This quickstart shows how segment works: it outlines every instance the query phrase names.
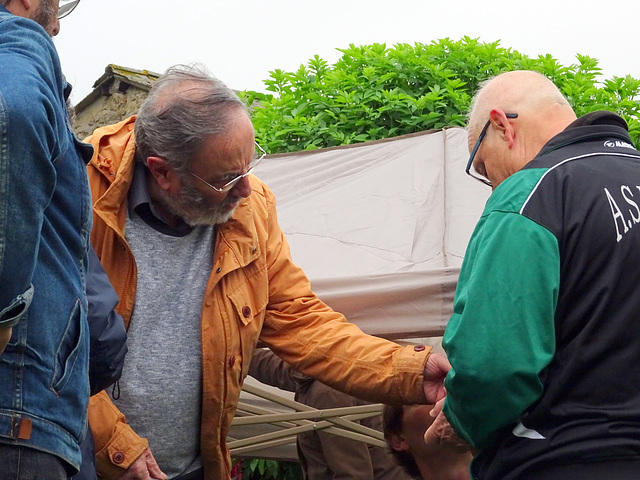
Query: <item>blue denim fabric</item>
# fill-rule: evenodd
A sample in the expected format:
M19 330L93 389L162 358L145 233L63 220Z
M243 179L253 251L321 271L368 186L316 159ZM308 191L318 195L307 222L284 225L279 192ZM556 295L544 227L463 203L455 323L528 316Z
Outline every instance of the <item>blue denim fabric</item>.
M89 390L88 371L89 340L85 284L91 215L90 196L82 147L70 130L63 93L64 81L55 47L43 29L33 21L14 16L0 6L0 323L13 326L12 338L0 358L0 443L24 446L51 453L64 460L70 474L80 466L79 442L86 434Z

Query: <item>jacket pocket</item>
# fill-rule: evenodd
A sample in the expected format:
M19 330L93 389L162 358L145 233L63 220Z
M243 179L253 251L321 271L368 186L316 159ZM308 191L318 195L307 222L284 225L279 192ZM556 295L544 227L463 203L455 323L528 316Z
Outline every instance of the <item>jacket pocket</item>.
M81 307L81 302L78 298L73 307L64 332L61 338L56 352L56 356L50 388L54 393L59 394L65 387L74 374L88 375L88 372L82 367L86 362L86 357L89 349L83 348L87 342L87 323ZM80 367L81 371L77 372ZM78 367L75 366L79 363Z
M265 310L269 300L269 286L266 269L260 268L254 263L253 263L236 272L233 278L229 277L229 283L227 296L233 306L236 316L241 324L246 326L258 318L263 319Z
M264 321L269 298L268 293L268 284L265 274L264 278L254 275L252 279L247 279L243 287L230 292L227 296L233 307L235 315L238 320L238 327L240 339L242 364L241 363L239 374L241 383L244 379L248 372L250 360L252 356L260 335Z

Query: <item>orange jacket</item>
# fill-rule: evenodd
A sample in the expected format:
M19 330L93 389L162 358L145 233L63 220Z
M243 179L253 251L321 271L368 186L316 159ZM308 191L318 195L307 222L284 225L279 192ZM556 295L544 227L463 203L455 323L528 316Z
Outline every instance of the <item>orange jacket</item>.
M292 261L286 239L277 222L275 196L258 178L251 176L252 194L239 205L232 219L217 228L213 266L206 290L202 313L202 395L201 451L206 480L230 478L230 457L225 441L255 346L260 339L282 358L299 370L347 393L375 401L390 403L423 403L422 376L429 349L419 351L366 335L315 296L303 271ZM120 299L118 309L128 327L136 296L136 264L123 233L126 216L127 196L133 175L135 151L133 129L135 117L97 130L85 141L94 145L95 153L88 167L94 207L94 224L91 241ZM103 391L91 399L89 417L95 441L98 469L104 478L116 478L145 450L148 442L136 435Z

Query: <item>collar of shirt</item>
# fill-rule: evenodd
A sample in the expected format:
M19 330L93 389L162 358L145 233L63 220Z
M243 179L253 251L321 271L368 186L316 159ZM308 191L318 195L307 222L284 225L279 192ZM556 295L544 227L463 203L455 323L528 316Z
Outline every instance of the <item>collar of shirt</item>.
M148 192L146 181L147 170L144 165L136 161L132 183L128 195L128 210L129 216L136 214L148 225L159 232L169 236L180 237L188 235L195 227L189 225L182 221L175 227L164 222L154 207Z

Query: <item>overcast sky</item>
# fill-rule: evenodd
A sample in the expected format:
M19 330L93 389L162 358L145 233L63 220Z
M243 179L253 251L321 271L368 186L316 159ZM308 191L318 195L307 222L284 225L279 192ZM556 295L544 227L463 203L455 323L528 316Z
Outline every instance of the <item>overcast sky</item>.
M500 40L502 45L532 56L549 53L565 64L574 63L577 53L597 58L606 77L628 75L640 78L640 2L633 0L585 0L580 2L564 0L507 1L487 0L428 1L400 0L280 0L190 1L146 0L82 0L76 10L62 21L61 32L55 40L61 59L63 70L74 87L73 103L77 103L89 93L93 83L110 63L141 70L145 69L160 73L175 63L202 62L230 87L237 90L250 89L264 91L263 81L273 69L294 70L316 54L333 64L341 55L336 48L375 43L427 43L445 37L457 40L466 35L488 42Z

